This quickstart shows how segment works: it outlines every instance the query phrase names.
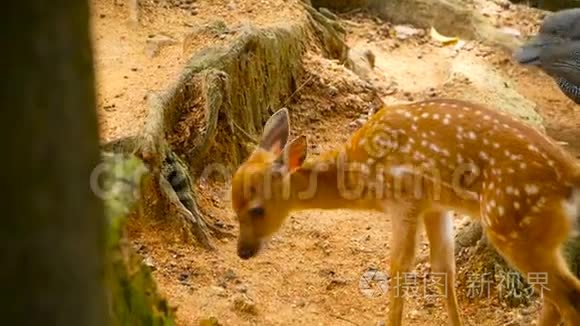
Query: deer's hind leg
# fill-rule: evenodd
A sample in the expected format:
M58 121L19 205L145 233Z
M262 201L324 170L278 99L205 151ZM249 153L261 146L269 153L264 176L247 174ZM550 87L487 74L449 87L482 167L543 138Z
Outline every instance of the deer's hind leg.
M486 225L484 228L487 236L501 255L521 273L527 280L544 298L542 312L538 326L558 325L561 317L569 325L580 325L580 282L570 271L563 257L561 250L563 244L570 235L571 223L559 200L553 200L539 210L529 212L516 221L510 221L508 225Z

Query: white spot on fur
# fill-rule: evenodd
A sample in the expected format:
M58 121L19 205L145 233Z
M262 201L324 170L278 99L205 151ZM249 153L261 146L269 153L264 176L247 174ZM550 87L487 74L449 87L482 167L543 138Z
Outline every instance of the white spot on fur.
M537 185L531 184L526 184L524 188L525 192L529 195L533 195L538 193L539 192L539 188Z
M396 166L392 167L390 171L393 176L398 177L399 177L406 173L409 173L413 171L410 167L402 165L400 166Z
M405 145L400 148L400 152L405 153L409 153L411 149L411 145L409 143Z
M521 220L520 225L523 226L531 224L532 218L529 216L527 216Z
M572 236L577 236L580 232L578 224L580 216L580 189L576 187L573 191L571 196L567 199L562 201L562 205L565 212L571 223L572 227Z

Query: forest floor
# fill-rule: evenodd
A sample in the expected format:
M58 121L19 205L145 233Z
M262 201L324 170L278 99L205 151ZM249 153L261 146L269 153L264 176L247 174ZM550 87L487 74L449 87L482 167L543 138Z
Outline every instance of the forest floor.
M258 258L243 262L236 256L236 243L232 240L219 242L217 252L209 253L194 245L182 242L180 237L162 225L134 227L130 235L132 241L151 267L161 292L177 310L178 325L197 325L201 319L214 316L224 325L381 325L386 319L388 299L377 282L370 291L361 291L361 278L366 271L374 269L388 274L390 215L344 211L313 211L294 213ZM195 50L235 38L235 26L248 22L262 26L292 19L301 9L295 1L273 0L143 0L143 23L138 27L130 25L126 2L111 0L93 0L93 24L99 117L103 141L136 134L144 123L148 91L163 89L173 82L181 68ZM564 97L550 79L540 72L516 66L507 54L470 42L460 49L440 46L429 40L429 31L395 26L379 21L367 13L342 14L348 31L347 40L350 46L371 48L376 58L376 66L372 74L384 103L406 102L445 95L441 89L451 62L458 51L469 51L475 56L483 58L513 81L520 93L537 104L550 136L570 144L569 150L580 155L580 120L580 108ZM295 132L308 134L312 153L317 154L343 141L355 127L355 121L370 109L364 99L369 90L357 75L335 62L312 53L305 60L306 74L301 82L302 87L287 107L302 118L294 120ZM429 270L427 241L422 235L418 252L416 276L407 286L408 294L404 316L408 325L445 325L447 320L442 297L433 294L433 280L426 276ZM526 307L508 307L499 303L493 291L470 298L473 288L461 283L458 287L461 310L467 325L530 325L538 313L538 302ZM488 15L500 25L516 29L525 34L537 27L538 18L523 8L502 9L489 0ZM209 189L203 194L205 209L229 224L237 225L230 206L227 185ZM407 36L394 37L394 30L410 30Z

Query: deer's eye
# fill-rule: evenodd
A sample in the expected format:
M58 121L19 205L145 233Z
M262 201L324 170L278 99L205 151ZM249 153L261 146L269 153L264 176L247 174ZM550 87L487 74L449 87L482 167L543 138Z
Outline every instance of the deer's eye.
M263 218L265 212L264 211L263 207L259 206L248 209L250 210L249 211L249 215L253 218Z

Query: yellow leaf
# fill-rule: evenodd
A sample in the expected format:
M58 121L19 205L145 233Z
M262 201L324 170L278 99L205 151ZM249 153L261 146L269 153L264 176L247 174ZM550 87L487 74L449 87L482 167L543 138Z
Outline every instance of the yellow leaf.
M442 43L444 45L451 45L457 43L460 39L456 37L450 37L442 35L433 27L431 27L431 29L430 34L432 38L438 42Z

